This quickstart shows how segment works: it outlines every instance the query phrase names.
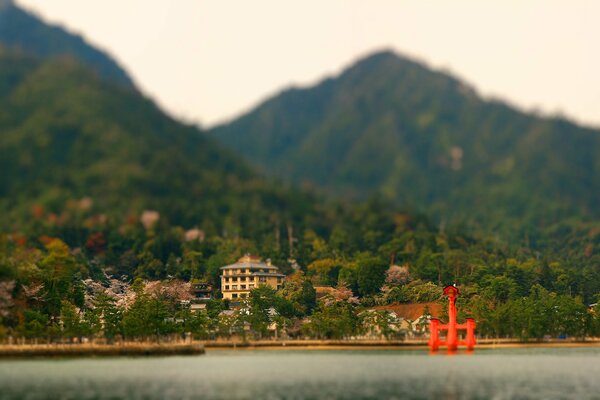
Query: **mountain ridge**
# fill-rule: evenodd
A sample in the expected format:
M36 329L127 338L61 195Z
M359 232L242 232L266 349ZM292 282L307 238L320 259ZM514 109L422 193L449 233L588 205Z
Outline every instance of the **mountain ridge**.
M132 88L134 84L127 72L107 53L89 44L82 36L69 32L60 26L48 24L32 12L24 9L9 0L5 0L0 6L0 43L7 47L18 49L39 57L64 56L69 54L96 71L104 78Z
M310 195L268 182L237 156L194 127L184 125L165 114L150 100L130 88L103 80L87 67L72 58L41 59L0 47L0 170L0 206L4 216L0 222L7 231L33 223L31 211L34 207L59 216L75 201L85 198L92 201L92 212L101 213L118 220L149 210L155 210L172 223L190 227L201 224L210 232L220 232L226 219L229 227L244 227L249 232L274 215L289 216L289 220L300 219L316 206Z
M239 152L267 172L295 183L309 183L342 197L361 199L377 194L393 199L402 205L434 212L440 219L471 220L483 225L490 214L495 214L492 225L505 218L515 221L526 219L533 224L543 224L576 215L582 218L599 218L593 205L600 200L599 163L595 156L600 150L600 131L578 126L564 119L541 117L525 113L504 102L482 98L473 87L456 78L389 51L383 51L363 58L335 77L330 77L308 88L284 90L237 119L212 129L210 133L224 144Z

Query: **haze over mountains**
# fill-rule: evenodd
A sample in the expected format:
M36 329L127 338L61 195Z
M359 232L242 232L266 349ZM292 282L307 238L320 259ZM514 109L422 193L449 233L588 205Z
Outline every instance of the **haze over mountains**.
M283 221L297 221L314 215L316 204L309 195L266 181L243 160L194 127L185 125L167 116L151 101L139 93L127 76L110 57L87 45L82 39L54 26L50 26L7 1L0 8L0 171L0 205L3 215L0 224L4 229L21 229L31 222L32 207L59 216L66 209L75 210L79 201L91 208L88 212L112 216L118 221L147 209L156 210L171 223L190 227L198 224L209 233L221 233L228 229L231 234L242 227L247 235L262 228L261 222L279 218Z
M312 88L286 90L235 121L211 130L209 135L169 118L134 88L127 74L107 55L87 45L80 37L46 24L6 0L0 3L0 169L0 203L11 216L22 220L34 203L58 211L68 200L92 196L98 209L125 212L154 207L184 225L200 216L214 215L211 224L229 219L239 225L285 215L300 219L318 207L310 195L263 180L244 158L268 174L294 184L315 186L337 199L363 200L375 195L386 198L399 207L417 209L442 221L464 224L492 233L520 231L530 227L546 227L565 221L598 223L600 216L596 206L600 201L600 133L557 118L543 118L521 112L501 102L484 100L467 84L392 52L380 52L364 58L337 77L328 79Z
M544 118L522 112L502 102L482 99L471 87L449 75L432 70L419 63L385 50L364 58L338 76L323 81L314 87L284 91L233 122L213 129L211 134L230 148L241 153L267 172L299 184L310 183L340 198L364 199L377 193L400 204L425 211L445 220L474 223L489 230L524 225L548 225L569 218L597 220L599 216L600 184L600 131L583 128L561 118Z

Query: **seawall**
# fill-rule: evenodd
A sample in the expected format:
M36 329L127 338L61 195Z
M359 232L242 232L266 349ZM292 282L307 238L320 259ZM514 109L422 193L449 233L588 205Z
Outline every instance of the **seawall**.
M179 355L196 355L205 354L204 345L198 344L138 343L124 343L122 344L104 345L96 344L65 344L43 345L6 345L0 346L0 358L10 358L51 357L71 357L94 356L156 356Z

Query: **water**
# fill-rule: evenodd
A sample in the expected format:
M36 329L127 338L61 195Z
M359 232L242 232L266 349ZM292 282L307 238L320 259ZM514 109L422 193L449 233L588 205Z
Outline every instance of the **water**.
M600 399L600 348L563 349L546 349L477 350L474 354L440 355L429 356L426 351L386 350L295 350L273 351L266 350L208 351L205 356L152 358L45 359L0 361L0 399L321 399L542 399Z

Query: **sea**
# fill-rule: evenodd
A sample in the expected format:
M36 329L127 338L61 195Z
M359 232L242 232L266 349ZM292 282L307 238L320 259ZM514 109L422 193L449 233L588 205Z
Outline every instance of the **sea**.
M600 347L581 348L544 348L486 349L450 354L443 351L432 355L427 350L398 350L392 349L360 350L207 350L206 355L192 356L131 358L72 358L1 360L0 365L0 399L291 399L584 399L600 399Z

